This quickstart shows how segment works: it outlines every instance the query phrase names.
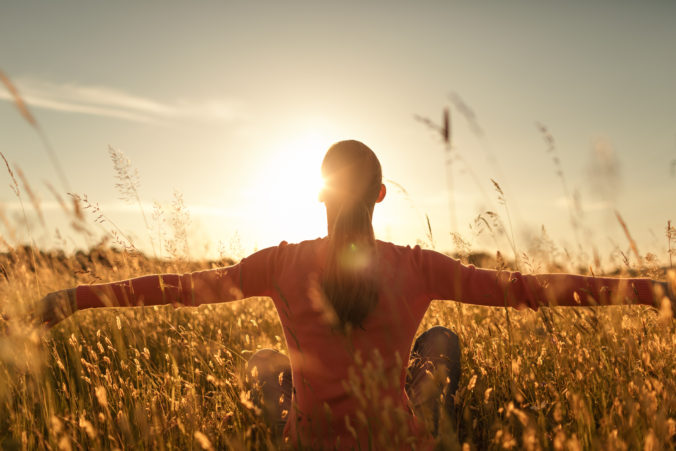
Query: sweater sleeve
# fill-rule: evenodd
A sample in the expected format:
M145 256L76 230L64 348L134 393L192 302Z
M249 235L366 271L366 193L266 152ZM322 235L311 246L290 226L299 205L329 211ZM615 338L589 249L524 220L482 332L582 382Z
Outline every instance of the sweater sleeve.
M278 247L271 247L252 254L236 265L182 274L160 274L148 275L121 281L99 284L81 285L76 288L76 301L78 309L101 307L156 305L177 303L189 306L195 306L205 303L232 301L249 297L270 295Z
M655 305L655 296L653 292L653 280L645 278L616 278L585 276L569 274L550 274L524 275L519 272L514 272L476 268L472 265L463 265L460 261L431 250L420 250L420 267L430 299L454 300L478 305L522 308L527 307L536 310L541 306L586 306L634 303Z

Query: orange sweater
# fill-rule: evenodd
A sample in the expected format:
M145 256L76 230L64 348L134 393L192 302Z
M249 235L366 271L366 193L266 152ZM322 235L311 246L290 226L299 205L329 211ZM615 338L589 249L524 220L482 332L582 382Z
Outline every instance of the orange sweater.
M283 327L291 363L294 392L285 433L294 443L324 446L335 443L335 437L341 438L340 447L355 446L355 435L363 448L385 430L392 440L407 428L417 434L420 430L410 411L404 389L407 361L415 333L432 299L454 300L478 305L537 309L541 305L577 306L635 303L653 305L654 298L651 280L590 277L567 274L522 275L518 272L479 269L434 251L377 241L378 266L381 288L378 304L360 329L354 330L349 339L331 331L327 324L325 308L318 293L318 285L325 262L327 237L295 244L282 243L255 253L233 266L183 274L151 275L113 283L79 286L76 291L78 308L148 305L179 303L190 306L206 303L230 301L255 296L270 296L274 302Z

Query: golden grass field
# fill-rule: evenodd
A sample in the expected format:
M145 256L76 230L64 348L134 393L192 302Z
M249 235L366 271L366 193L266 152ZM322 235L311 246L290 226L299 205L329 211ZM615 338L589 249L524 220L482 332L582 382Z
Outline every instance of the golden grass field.
M44 224L39 201L18 168L14 167L22 186L2 154L12 182L10 186L22 204L23 220L11 225L0 209L0 214L9 239L0 236L0 311L10 319L0 317L0 449L274 449L285 446L270 435L240 377L245 360L260 347L271 347L287 351L279 320L271 300L262 298L190 308L159 307L94 309L79 312L47 332L22 320L25 312L46 293L82 284L120 280L151 273L180 273L233 263L226 259L215 262L188 260L187 213L181 195L176 195L168 213L157 206L151 220L166 224L172 235L167 241L158 228L157 239L150 238L165 259L145 257L97 204L80 195L66 201L49 185L76 230L90 235L90 227L103 225L107 239L88 250L68 257L61 252L46 253L33 246L11 244L13 228L28 229L35 218ZM479 307L435 300L422 321L418 333L434 325L448 326L459 335L462 349L462 376L456 398L456 418L443 424L437 440L441 449L634 449L657 450L676 448L676 325L669 309L629 306L586 308L542 308L537 311ZM592 268L589 256L561 254L543 232L540 242L518 258L522 272L548 272ZM666 267L652 253L641 257L626 225L618 214L634 255L620 252L615 261L618 273L666 279ZM121 152L110 150L121 196L140 207L146 227L151 230L137 193L138 175ZM507 262L501 257L476 260L468 242L455 235L457 257L489 268L516 265L516 247L511 239L515 260ZM51 156L55 155L44 133L9 80L0 71L0 76L26 121L36 128ZM496 213L487 212L476 221L492 234L509 235ZM554 141L548 131L541 125L548 152L554 155ZM499 184L493 182L510 224L506 200ZM558 175L569 198L559 159L554 158ZM667 233L670 253L676 232L669 223ZM32 206L30 222L23 204ZM444 137L450 150L447 125ZM429 226L428 244L434 243Z
M146 449L274 448L284 445L273 440L253 408L239 376L245 359L258 348L271 347L286 351L279 320L269 299L255 298L224 304L212 304L194 308L110 308L81 311L47 332L13 322L3 322L0 349L0 446L4 449ZM676 337L673 319L651 308L632 306L589 308L544 308L536 312L470 306L446 301L434 301L419 330L441 323L457 332L462 343L462 377L456 399L456 424L447 424L437 440L446 449L673 449L676 437ZM185 272L227 262L157 261L137 254L100 248L68 258L57 254L33 253L29 247L14 248L0 257L2 309L35 301L38 284L42 293L94 281L116 280L154 272Z

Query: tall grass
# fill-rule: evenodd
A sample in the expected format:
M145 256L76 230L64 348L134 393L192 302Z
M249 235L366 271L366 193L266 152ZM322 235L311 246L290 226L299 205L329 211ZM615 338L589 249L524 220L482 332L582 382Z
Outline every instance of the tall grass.
M57 191L49 189L72 218L75 229L89 235L91 227L101 227L108 239L68 257L63 251L48 252L2 238L4 252L0 253L0 311L11 319L0 316L0 449L273 449L288 446L272 435L241 376L244 362L255 350L267 347L287 352L279 319L270 300L262 298L190 308L165 307L85 310L47 332L19 319L43 293L81 284L124 279L148 273L193 271L226 263L226 255L218 262L191 260L186 226L190 219L179 192L168 210L157 202L151 217L155 225L145 224L160 256L166 251L171 258L147 257L95 202L82 195L72 194L74 205L70 210ZM462 378L455 399L455 416L443 419L437 443L443 449L667 449L676 447L676 325L667 308L658 311L647 307L543 308L537 312L472 306L435 300L427 312L417 332L438 324L451 328L459 335L462 351ZM495 258L471 252L472 243L456 234L452 235L462 260L493 268L523 264L523 271L557 272L567 257L543 231L531 246L532 252L519 255L514 245L514 262L505 261L498 250ZM632 247L642 264L636 267L628 260L624 272L666 278L666 268L647 256L640 256L634 243ZM478 217L476 225L491 234L508 233L495 213ZM141 205L136 178L120 180L132 200ZM375 436L374 446L383 448L397 436L380 433ZM117 174L136 174L127 160L118 160ZM382 380L376 361L366 367L370 380ZM397 424L385 408L380 424ZM669 222L667 236L671 256L674 231ZM37 195L28 194L37 213L40 201ZM427 217L427 242L435 243ZM13 188L22 203L18 184L14 177ZM25 193L31 192L23 176ZM495 187L504 200L504 194L497 183Z
M262 346L286 351L280 324L270 299L251 299L227 304L215 304L194 308L98 309L83 311L46 333L14 322L0 322L0 410L0 445L4 448L159 448L240 448L280 446L264 425L239 375L245 359ZM672 319L645 307L615 307L591 309L545 308L538 312L488 308L434 301L423 320L419 332L438 323L457 331L462 345L462 378L456 398L456 420L442 428L438 441L448 447L490 448L565 449L575 448L662 449L673 447L676 434L676 330ZM21 247L0 255L3 279L0 288L5 311L11 305L26 305L36 300L33 276L38 273L42 287L51 291L79 284L118 279L147 273L174 271L173 262L102 248L68 258L59 253L37 253L38 267L33 266L29 248ZM186 262L183 271L209 267L210 262Z

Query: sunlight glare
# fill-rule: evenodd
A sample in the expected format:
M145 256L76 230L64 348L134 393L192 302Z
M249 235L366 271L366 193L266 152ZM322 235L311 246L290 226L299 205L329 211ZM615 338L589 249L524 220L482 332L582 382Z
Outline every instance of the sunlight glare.
M310 132L282 142L268 154L260 166L260 176L256 178L255 185L252 190L255 216L274 220L274 229L269 232L288 241L300 241L326 235L325 212L317 197L323 185L320 169L324 154L332 143L327 136L317 132Z

